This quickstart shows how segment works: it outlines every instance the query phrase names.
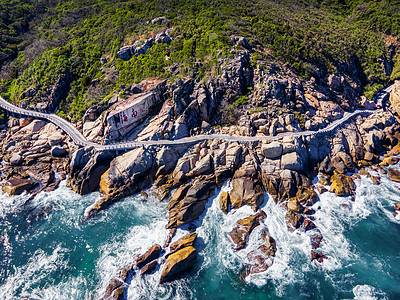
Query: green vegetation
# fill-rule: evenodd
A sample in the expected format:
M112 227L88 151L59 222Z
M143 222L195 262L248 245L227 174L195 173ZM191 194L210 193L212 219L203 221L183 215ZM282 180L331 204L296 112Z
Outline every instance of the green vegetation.
M52 88L60 79L68 79L68 91L60 106L59 115L80 118L88 107L110 97L125 87L150 77L174 79L195 73L199 80L219 72L218 58L227 56L234 45L230 35L241 35L247 38L255 51L251 58L252 65L271 54L280 60L293 66L301 76L321 78L328 72L346 73L360 78L365 89L365 95L371 97L379 87L400 76L400 1L351 1L317 0L301 1L234 0L186 1L174 0L164 1L124 0L68 0L64 1L0 0L0 94L12 101L29 101L33 103L47 101ZM125 62L117 58L117 52L121 46L151 37L168 26L153 24L149 20L165 15L173 28L171 44L157 44L145 53ZM393 59L394 69L391 76L385 76L378 58ZM33 87L38 93L26 99L24 92ZM103 56L109 61L104 64L99 62ZM244 104L247 99L239 99L237 105ZM394 52L388 51L392 44Z

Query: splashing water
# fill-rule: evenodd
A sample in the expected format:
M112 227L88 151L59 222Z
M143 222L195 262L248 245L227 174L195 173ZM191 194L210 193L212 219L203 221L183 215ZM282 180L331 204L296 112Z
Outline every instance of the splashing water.
M219 195L231 188L228 181L207 203L205 211L196 222L198 237L195 247L199 250L199 257L194 267L183 277L170 284L158 285L161 270L143 277L136 273L128 289L128 299L296 299L300 298L319 299L400 299L400 259L399 255L400 235L400 223L393 214L393 204L400 201L400 187L383 175L381 185L373 185L370 179L363 177L357 181L357 194L354 202L349 198L340 198L328 192L320 195L320 201L315 204L315 224L324 237L320 249L329 258L322 263L311 262L310 232L288 232L285 220L285 209L276 204L268 194L261 209L267 214L266 220L252 232L246 248L236 252L227 234L232 230L236 221L254 213L250 207L243 207L226 215L219 209ZM92 220L82 224L81 219L85 208L101 197L97 192L81 197L68 189L64 181L55 192L39 194L29 207L22 207L26 195L11 198L5 195L0 195L0 234L1 238L0 299L11 299L29 297L36 299L92 299L100 297L109 281L116 273L118 269L133 261L135 256L143 253L154 244L163 245L168 232L165 228L167 221L167 203L160 202L151 196L145 202L141 195L129 197L115 204ZM277 250L274 263L266 272L249 276L245 281L240 277L249 252L257 248L262 242L260 233L265 229L276 240ZM177 231L174 241L188 233L190 226L184 226Z

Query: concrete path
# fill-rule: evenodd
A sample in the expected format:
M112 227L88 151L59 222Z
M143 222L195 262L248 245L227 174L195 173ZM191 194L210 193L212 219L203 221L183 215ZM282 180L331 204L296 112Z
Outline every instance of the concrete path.
M218 140L242 142L269 141L275 141L280 140L286 136L314 136L319 134L331 132L355 116L363 114L366 115L381 111L379 110L364 110L360 109L352 112L345 112L342 118L333 122L326 127L315 131L287 132L279 134L275 136L243 136L220 134L200 135L188 137L177 140L138 141L134 141L120 142L107 145L102 145L88 141L71 123L54 114L50 114L33 111L20 108L8 102L1 97L0 98L0 107L11 113L48 120L60 128L69 135L76 145L84 147L88 147L92 146L98 150L120 150L133 149L145 145L157 145L161 146L168 145L174 145L191 144L207 140ZM389 94L395 85L391 85L379 92L375 98L377 103L379 101L383 101Z

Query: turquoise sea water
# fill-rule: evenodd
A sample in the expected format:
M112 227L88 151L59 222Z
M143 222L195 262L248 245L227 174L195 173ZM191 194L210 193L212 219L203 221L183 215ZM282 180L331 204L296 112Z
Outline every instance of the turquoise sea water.
M330 258L322 264L309 262L311 248L308 233L288 232L284 220L285 210L275 204L267 194L262 208L268 215L266 222L254 230L246 249L235 253L227 235L236 221L253 213L249 207L242 208L225 216L219 209L218 194L208 202L206 211L196 223L199 236L196 247L199 251L198 261L189 274L171 284L159 286L160 269L146 277L134 276L128 291L128 299L363 299L400 299L400 222L393 216L393 204L400 201L400 185L389 181L388 176L382 175L382 185L377 186L365 177L357 181L357 195L354 202L347 198L339 198L329 193L322 194L318 203L315 223L324 236L322 250ZM141 195L128 197L87 223L80 222L85 209L101 196L97 192L81 197L62 185L56 191L39 195L28 208L21 205L27 196L11 197L0 195L0 299L96 299L103 293L108 282L118 269L132 261L135 255L143 253L155 243L163 244L168 232L164 229L167 222L166 203L161 203L151 196L146 203ZM274 264L267 272L253 276L244 281L239 277L248 252L259 246L261 229L267 229L277 242L277 253ZM187 228L178 229L175 239L187 234ZM229 189L229 183L225 183L223 190Z

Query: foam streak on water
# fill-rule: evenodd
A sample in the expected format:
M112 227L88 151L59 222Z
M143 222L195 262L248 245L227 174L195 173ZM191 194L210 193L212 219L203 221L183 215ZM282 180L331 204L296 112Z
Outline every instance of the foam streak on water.
M400 297L400 260L399 256L400 234L400 223L393 214L393 204L400 201L399 185L392 182L384 174L381 185L375 186L366 176L357 181L357 194L354 202L349 198L339 198L330 193L320 195L320 200L316 205L315 223L324 237L321 247L322 252L330 258L323 263L311 262L310 232L288 231L285 220L285 209L278 205L266 193L263 208L268 218L252 232L246 249L235 251L228 235L237 221L254 213L250 207L243 207L226 215L219 209L219 195L231 188L228 181L207 203L205 212L194 223L197 227L198 239L195 246L199 251L199 257L193 269L185 276L171 284L159 285L160 268L153 274L142 277L135 273L128 290L128 299L299 299L396 299ZM0 201L0 234L1 248L0 299L14 299L20 297L30 297L34 299L92 299L100 296L111 278L117 273L118 269L133 261L135 256L142 253L155 244L163 245L168 232L165 228L167 221L166 203L162 203L150 196L146 203L141 195L129 197L117 203L87 223L81 223L84 209L100 197L98 193L82 196L76 195L62 184L55 192L40 194L28 208L20 206L28 196L24 195L12 198L2 195ZM276 241L277 251L274 263L266 272L243 279L241 273L247 261L247 254L262 244L261 230L267 230ZM179 228L172 242L189 233L190 225Z

